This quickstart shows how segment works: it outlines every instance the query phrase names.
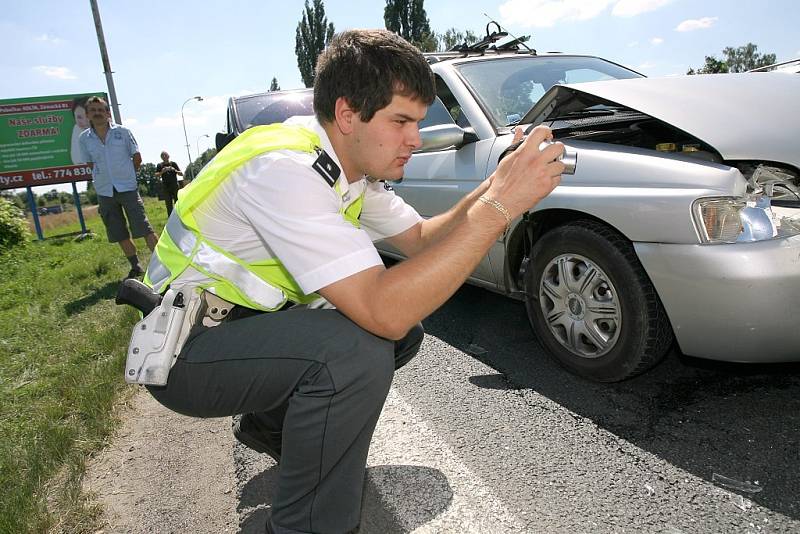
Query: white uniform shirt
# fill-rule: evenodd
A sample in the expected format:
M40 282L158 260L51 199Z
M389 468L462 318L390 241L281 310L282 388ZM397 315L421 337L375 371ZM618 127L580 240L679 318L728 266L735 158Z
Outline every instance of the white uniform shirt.
M364 178L349 185L342 170L338 182L344 196L340 196L312 166L318 155L281 150L261 155L251 160L235 171L210 198L199 206L194 213L202 235L211 242L245 261L250 261L278 258L305 293L309 294L346 277L383 263L372 242L399 234L423 220L416 211L381 183L370 183ZM289 119L292 124L301 124L319 135L323 149L342 168L325 132L313 116ZM341 216L340 209L358 198L366 190L360 219L361 229L356 228ZM205 284L211 280L193 269L188 269L171 285L176 286Z

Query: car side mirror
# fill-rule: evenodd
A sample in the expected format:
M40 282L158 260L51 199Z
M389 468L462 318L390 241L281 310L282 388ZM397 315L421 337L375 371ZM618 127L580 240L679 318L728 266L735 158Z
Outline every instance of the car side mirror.
M467 144L478 141L478 137L471 128L462 128L455 124L445 124L426 127L420 130L420 134L422 142L422 147L415 152L420 153L438 151L453 147L458 149Z
M229 133L217 132L215 138L215 142L216 148L218 152L222 150L230 141L232 141L235 136L233 133Z

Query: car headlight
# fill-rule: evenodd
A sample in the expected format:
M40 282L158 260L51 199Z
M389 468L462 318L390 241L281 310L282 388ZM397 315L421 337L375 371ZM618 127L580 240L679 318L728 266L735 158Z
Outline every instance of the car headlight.
M737 198L702 198L694 202L692 211L696 227L703 243L731 243L760 241L791 236L800 234L800 217L781 216L774 213L768 195L752 195L747 197Z

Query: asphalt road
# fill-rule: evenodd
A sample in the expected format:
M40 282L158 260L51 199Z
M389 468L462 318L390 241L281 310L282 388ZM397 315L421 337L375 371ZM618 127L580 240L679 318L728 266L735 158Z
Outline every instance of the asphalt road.
M373 442L368 469L361 533L612 532L800 532L800 365L734 365L698 360L671 353L665 361L645 375L619 384L595 384L569 374L545 355L531 332L522 304L474 287L465 287L425 322L426 340L418 357L398 372ZM274 480L275 467L238 445L234 452L238 482L240 532L258 532L267 511L262 507Z

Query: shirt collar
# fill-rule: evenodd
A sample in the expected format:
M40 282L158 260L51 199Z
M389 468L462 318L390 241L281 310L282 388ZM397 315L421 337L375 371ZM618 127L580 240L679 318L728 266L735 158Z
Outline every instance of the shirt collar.
M111 121L109 121L108 127L108 131L107 133L114 129L118 128L121 126ZM96 131L93 125L90 124L90 128L89 129L91 133L90 135L93 135L99 139L99 136Z
M315 116L296 116L288 118L285 122L287 124L295 124L306 128L312 131L319 136L321 147L334 161L341 171L339 178L337 182L343 196L350 189L350 185L345 175L344 170L325 130ZM360 180L364 180L367 176L363 176Z

